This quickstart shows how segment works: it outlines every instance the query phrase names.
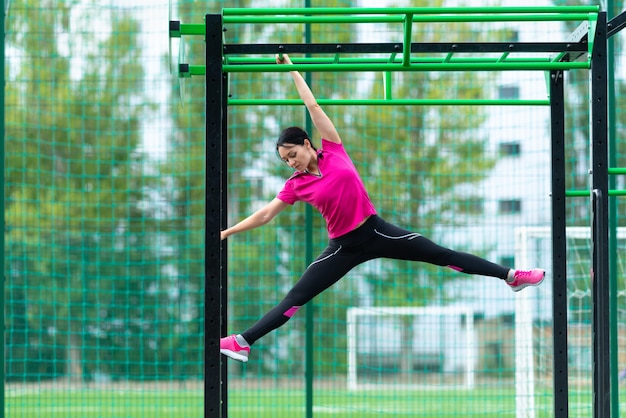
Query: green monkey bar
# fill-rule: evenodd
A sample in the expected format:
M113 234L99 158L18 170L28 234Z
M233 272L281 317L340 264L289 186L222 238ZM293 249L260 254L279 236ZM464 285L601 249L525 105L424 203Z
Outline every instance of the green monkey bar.
M436 15L440 16L451 15L471 15L482 14L497 15L518 14L559 15L577 13L592 13L596 14L600 11L598 6L557 6L535 7L508 7L493 6L489 7L431 7L397 8L352 8L348 7L326 8L322 7L312 8L223 8L224 17L234 16L285 15L307 15L311 16L320 15L370 15L374 14L397 15L413 14L424 15Z
M354 106L367 105L382 106L397 105L401 106L405 105L424 106L450 105L465 106L479 105L490 106L550 106L549 99L543 100L539 99L533 100L515 100L461 99L449 100L451 99L316 99L317 103L323 106L334 105L350 105ZM302 101L298 99L229 99L228 105L241 106L256 106L263 105L267 106L280 105L303 105Z
M223 25L285 24L340 24L380 23L399 24L398 42L342 45L336 44L230 44L224 37L222 72L227 73L275 73L293 70L305 72L381 72L386 74L386 92L383 100L318 100L322 105L488 105L549 106L549 100L512 100L398 99L391 96L391 72L431 71L562 71L574 69L589 69L599 6L557 6L544 7L361 8L224 8L222 12ZM586 35L584 40L542 43L500 42L485 42L437 43L413 42L413 24L468 22L503 22L507 21L530 22L580 21L578 32ZM179 38L185 35L205 35L206 24L183 24L177 21L170 21L170 38ZM293 100L279 100L228 98L228 105L293 105L301 103ZM179 78L206 75L206 66L178 63ZM274 55L284 53L307 55L292 58L293 66L276 65Z
M591 190L566 190L566 196L571 197L591 197ZM626 168L618 167L613 168L608 168L608 175L626 175ZM613 189L609 189L608 193L610 197L611 196L626 196L626 190Z

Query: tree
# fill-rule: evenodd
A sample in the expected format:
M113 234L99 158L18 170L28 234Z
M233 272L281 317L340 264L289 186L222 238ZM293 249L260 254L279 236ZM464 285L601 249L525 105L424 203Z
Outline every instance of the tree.
M148 190L156 184L156 179L144 175L144 155L138 151L141 141L141 119L152 107L143 90L141 52L137 37L139 25L135 19L115 10L83 9L84 15L78 17L80 2L28 1L23 2L19 13L13 13L11 23L15 36L7 39L9 46L20 51L17 65L9 66L6 94L6 153L7 157L6 196L8 295L8 379L66 377L77 380L89 379L97 373L127 377L138 375L143 365L120 362L119 353L146 352L160 333L159 308L163 294L149 291L160 275L158 263L153 262L160 250L153 239L158 229L152 207L145 205ZM24 370L14 370L12 362L24 347L29 354ZM97 20L102 32L96 33L89 25ZM115 362L101 362L108 355L114 355Z

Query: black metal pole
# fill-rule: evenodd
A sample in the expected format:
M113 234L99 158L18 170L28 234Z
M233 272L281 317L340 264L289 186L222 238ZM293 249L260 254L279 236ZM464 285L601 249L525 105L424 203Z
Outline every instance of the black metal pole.
M552 178L552 249L553 271L553 323L554 371L553 375L554 397L554 418L561 418L568 417L568 360L567 331L567 299L566 214L565 151L564 73L560 71L551 71L550 76L551 132Z
M228 140L228 77L228 73L222 73L222 121L221 150L220 154L221 158L221 167L220 171L221 177L220 201L221 205L220 210L221 225L220 230L225 229L228 224L228 198L227 194L228 186L228 148L227 144ZM228 315L228 306L227 302L228 292L227 279L228 269L227 262L228 258L227 245L227 241L221 241L221 254L220 285L221 289L220 296L220 300L221 336L226 336L228 331L227 325ZM228 414L228 383L227 379L228 375L228 363L224 357L220 355L221 367L221 418L227 418Z
M225 257L226 249L220 238L220 232L225 223L226 209L226 191L225 185L226 167L224 156L226 150L224 146L226 139L224 118L225 112L226 94L222 64L222 33L223 23L222 16L208 14L206 18L206 82L206 133L205 225L205 338L204 393L204 418L222 418L227 416L226 399L226 363L222 364L222 359L219 350L219 341L226 323L225 277L226 273Z
M595 418L611 418L610 356L610 329L609 266L608 245L609 241L608 226L608 73L607 50L607 12L599 12L591 61L591 140L592 160L593 252L592 286L593 318L593 414Z

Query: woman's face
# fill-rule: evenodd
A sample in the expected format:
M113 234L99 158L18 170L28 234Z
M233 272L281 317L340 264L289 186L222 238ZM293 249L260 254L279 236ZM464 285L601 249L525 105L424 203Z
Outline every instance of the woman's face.
M315 156L315 153L309 141L306 138L303 145L287 144L278 147L278 152L282 160L293 169L297 171L305 171Z

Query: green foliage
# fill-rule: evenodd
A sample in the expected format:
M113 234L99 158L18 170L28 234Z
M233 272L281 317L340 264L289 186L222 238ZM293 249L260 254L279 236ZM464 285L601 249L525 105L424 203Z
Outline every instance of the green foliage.
M181 344L182 337L171 330L171 323L181 319L178 309L162 309L172 303L172 287L177 284L161 274L168 257L162 245L169 240L155 207L144 204L153 198L162 181L156 176L146 176L144 171L149 163L141 149L142 120L153 106L144 91L140 48L138 43L139 23L133 18L113 12L98 16L100 23L109 26L105 36L88 31L67 44L62 41L70 38L72 4L53 3L58 13L45 13L45 5L23 2L24 12L15 15L11 25L35 36L17 36L10 46L24 51L19 66L10 67L6 92L6 239L8 275L7 295L9 356L7 379L43 379L63 375L76 380L90 380L96 374L120 378L154 379L169 372L170 351L161 350L164 346ZM22 350L28 353L24 363L11 360L23 357Z

